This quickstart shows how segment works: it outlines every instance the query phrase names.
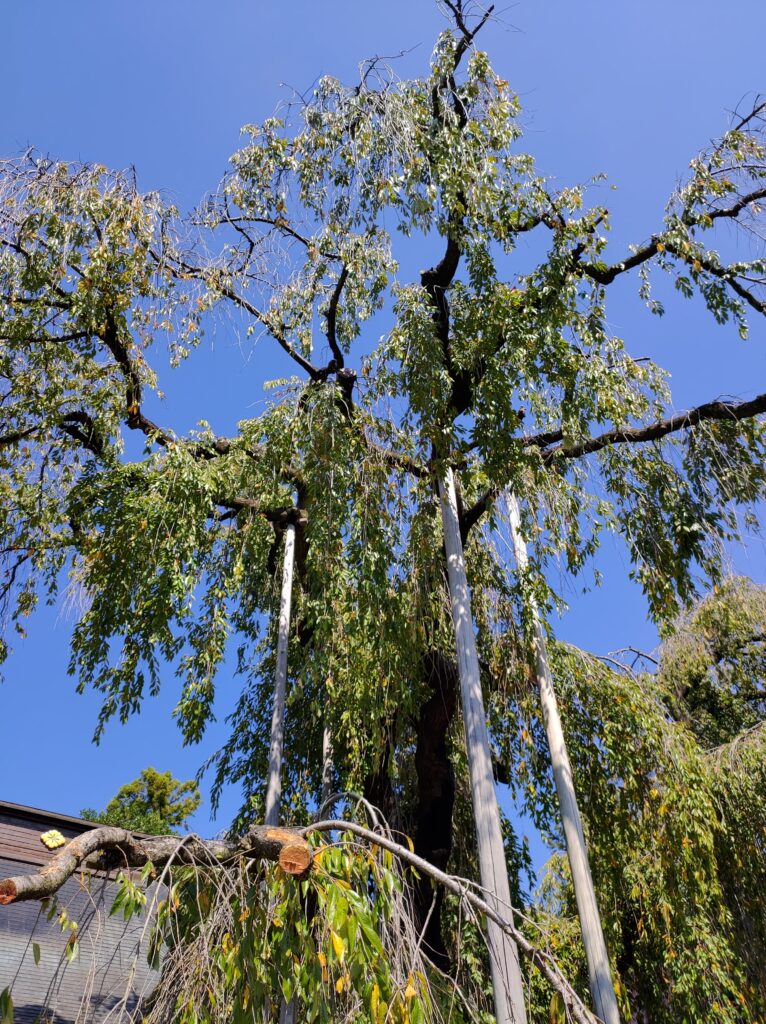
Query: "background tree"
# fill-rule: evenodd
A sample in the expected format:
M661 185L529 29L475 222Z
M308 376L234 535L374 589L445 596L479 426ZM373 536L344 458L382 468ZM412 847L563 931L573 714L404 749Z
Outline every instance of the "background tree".
M170 771L160 772L149 766L142 771L138 778L124 785L101 812L87 807L80 812L82 817L91 821L155 835L161 835L173 832L184 827L201 802L198 783L194 780L181 781L173 777Z
M606 914L607 933L633 1020L663 1019L669 1005L709 1007L736 1020L761 1019L764 994L763 954L766 935L763 841L766 827L763 707L749 727L735 727L722 745L712 746L706 738L714 720L721 731L733 720L724 697L737 698L723 681L705 711L700 711L700 686L684 708L677 701L684 678L719 680L720 650L728 650L728 679L752 679L755 651L742 641L764 626L764 589L744 579L730 579L683 615L660 651L656 672L637 675L565 645L556 645L553 654L558 688L566 708L565 729L589 831L590 854ZM536 703L522 687L508 728L521 728L526 740L511 776L534 792L534 813L541 828L556 832L558 825L542 724ZM573 895L565 861L557 855L548 866L538 910L551 945L573 976L584 971ZM669 703L676 707L674 718L667 715Z
M667 379L659 367L632 354L610 328L605 302L611 284L634 271L652 312L663 312L651 289L650 270L667 272L681 294L702 301L716 319L746 333L745 313L764 313L762 256L742 260L719 229L743 226L756 240L766 191L762 105L746 110L711 148L695 158L655 232L614 263L604 260L610 214L579 186L554 190L521 149L517 99L473 42L482 19L450 3L454 30L441 35L424 78L401 83L374 60L352 88L327 78L283 116L252 127L219 190L187 221L125 176L28 157L4 166L0 268L3 329L0 449L6 566L2 593L17 629L41 596L54 596L65 568L86 599L72 645L72 672L104 695L100 728L112 717L129 718L171 664L182 681L176 715L185 739L198 740L210 718L217 673L232 638L244 684L226 742L213 762L217 789L237 781L246 795L237 827L262 816L275 644L275 570L284 526L296 525L296 576L283 794L295 821L305 821L322 784L322 731L331 731L338 786L363 793L433 866L471 875L476 866L470 817L436 484L450 467L459 478L459 509L497 765L544 827L555 819L543 746L532 760L517 755L535 735L535 712L524 689L525 594L546 612L557 600L545 571L585 572L605 530L622 534L654 617L666 623L695 595L695 577L720 578L722 544L738 533L737 509L763 497L763 395L743 401L711 399L682 414L671 412ZM758 1003L743 980L711 868L709 832L690 823L715 814L691 738L648 698L616 701L613 675L572 653L556 670L581 696L561 708L573 744L580 729L579 787L596 795L584 810L602 904L634 874L638 900L672 916L697 907L698 931L673 932L671 958L659 923L624 937L620 915L611 917L613 955L627 978L655 976L647 992L631 980L624 997L641 1012L736 1021ZM164 337L174 363L189 357L206 323L225 310L246 333L269 336L295 364L296 377L276 384L269 407L228 438L205 426L185 436L162 424L156 363ZM480 995L487 964L458 954L456 918L429 884L417 884L413 912L430 958ZM523 503L523 530L532 547L531 570L520 579L505 566L506 523L500 495L508 487ZM414 281L399 277L414 233L433 243L433 263ZM678 855L658 871L640 871L648 824ZM681 795L671 814L651 784L660 768ZM298 971L302 1000L319 1014L329 1010ZM509 864L516 874L521 859L513 829L507 824ZM622 824L623 855L601 846ZM360 975L354 980L369 1015L378 1013ZM644 800L658 801L656 816L643 815ZM195 1012L214 1015L203 994ZM522 235L537 243L518 253Z

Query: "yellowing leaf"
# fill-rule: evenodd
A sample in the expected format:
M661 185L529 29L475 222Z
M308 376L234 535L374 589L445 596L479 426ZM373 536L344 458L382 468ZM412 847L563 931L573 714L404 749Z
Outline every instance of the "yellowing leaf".
M408 979L407 985L404 992L404 995L407 1000L411 1000L413 998L417 995L417 991L414 985L412 975Z
M340 994L343 990L344 986L344 979L341 975L336 981L335 986L336 993Z
M370 1005L371 1015L374 1021L377 1021L380 1002L380 990L378 984L375 983L372 989L370 999Z
M336 956L341 963L343 962L345 953L345 948L343 940L339 934L333 930L331 930L330 934L332 946Z
M566 1020L566 1009L563 998L559 992L555 992L552 997L549 1009L549 1020L550 1024L565 1024Z

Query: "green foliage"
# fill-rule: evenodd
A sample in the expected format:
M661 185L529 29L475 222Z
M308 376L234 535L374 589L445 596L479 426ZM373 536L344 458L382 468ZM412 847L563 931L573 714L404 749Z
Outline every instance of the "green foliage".
M117 794L101 812L88 808L81 810L81 816L91 821L154 835L166 834L181 829L202 801L196 780L181 781L174 778L169 771L162 773L150 767L143 770L137 779L121 787Z
M706 747L718 692L729 693L731 679L752 679L751 650L740 640L765 623L763 589L733 578L682 617L664 647L656 676L624 674L565 644L552 647L554 671L566 738L587 830L588 847L608 944L616 969L623 1012L627 1020L641 1008L653 1019L713 1020L728 1023L763 1020L766 1008L762 953L766 945L766 905L763 900L766 817L762 725L734 731L732 741L709 752ZM514 689L504 712L515 787L540 828L560 844L556 799L539 708L528 691ZM584 962L571 883L565 861L556 856L548 867L537 901L537 922L560 963L569 965L568 977L584 979ZM718 685L705 708L694 692L679 721L668 717L666 681L699 680L699 657L687 658L690 638L706 637L729 653L726 674L711 677ZM536 997L540 1020L544 1020L549 989ZM717 672L718 659L708 658L706 668ZM721 729L733 718L724 707Z
M155 952L165 943L163 980L147 1020L177 1019L184 1024L210 1024L220 1021L278 1020L279 994L287 1001L298 1000L301 1018L308 1022L352 1019L371 1024L417 1024L434 1019L434 1001L447 1000L449 992L434 988L416 944L409 941L404 883L390 852L358 847L351 834L341 834L333 844L316 841L315 867L307 879L297 884L277 868L258 870L239 865L222 877L186 869L174 870L174 882L159 908L154 939Z
M675 718L685 722L705 747L728 743L745 730L756 727L766 714L766 590L745 579L729 579L684 617L663 647L658 681L667 692L669 709Z

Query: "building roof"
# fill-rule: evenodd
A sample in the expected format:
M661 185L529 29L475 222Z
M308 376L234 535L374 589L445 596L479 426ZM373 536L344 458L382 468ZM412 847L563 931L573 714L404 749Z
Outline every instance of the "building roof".
M18 804L8 801L0 800L0 813L5 811L27 817L41 818L48 822L60 822L83 827L83 831L89 828L99 827L98 824L85 819L26 805Z

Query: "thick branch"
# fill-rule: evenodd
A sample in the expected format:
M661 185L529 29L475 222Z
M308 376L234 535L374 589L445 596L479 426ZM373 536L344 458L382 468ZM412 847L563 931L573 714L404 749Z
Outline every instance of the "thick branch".
M98 457L102 457L105 449L104 442L96 427L94 420L87 412L80 410L63 415L60 425L63 432L79 442L90 452Z
M271 508L265 507L254 499L243 497L237 497L230 499L224 498L218 499L217 504L236 512L247 509L252 511L262 516L278 528L283 528L290 524L301 526L307 522L307 514L305 509L290 506Z
M542 452L543 461L547 466L560 459L576 459L616 444L631 443L642 443L659 439L672 433L697 426L704 421L741 421L766 412L766 392L749 401L735 402L713 401L660 421L641 427L616 429L571 445L559 444ZM494 486L487 489L477 501L460 516L461 533L464 541L470 530L492 506L502 490L503 486ZM544 447L562 439L562 431L556 430L520 439L523 447Z
M72 840L38 873L7 878L0 881L0 905L29 900L43 899L56 893L81 866L95 869L140 868L150 861L156 868L170 863L203 866L212 866L237 857L261 858L277 862L287 874L302 875L310 868L313 859L311 849L300 829L253 826L243 838L235 841L203 840L196 836L179 837L175 836L137 837L127 830L108 826L88 831Z
M660 241L659 236L653 236L650 241L624 260L611 266L605 267L585 262L578 262L577 266L580 272L598 283L606 285L611 283L620 275L644 263L658 253Z
M344 368L344 357L337 340L337 332L336 328L338 307L342 292L349 275L347 267L344 265L336 283L325 314L327 327L326 335L336 364L335 370Z
M574 445L560 445L543 453L543 459L548 464L560 458L572 459L598 451L610 445L626 443L640 443L659 439L671 433L695 426L704 421L711 420L723 420L740 421L766 412L766 392L749 401L734 403L717 400L643 427L620 429L607 432Z

